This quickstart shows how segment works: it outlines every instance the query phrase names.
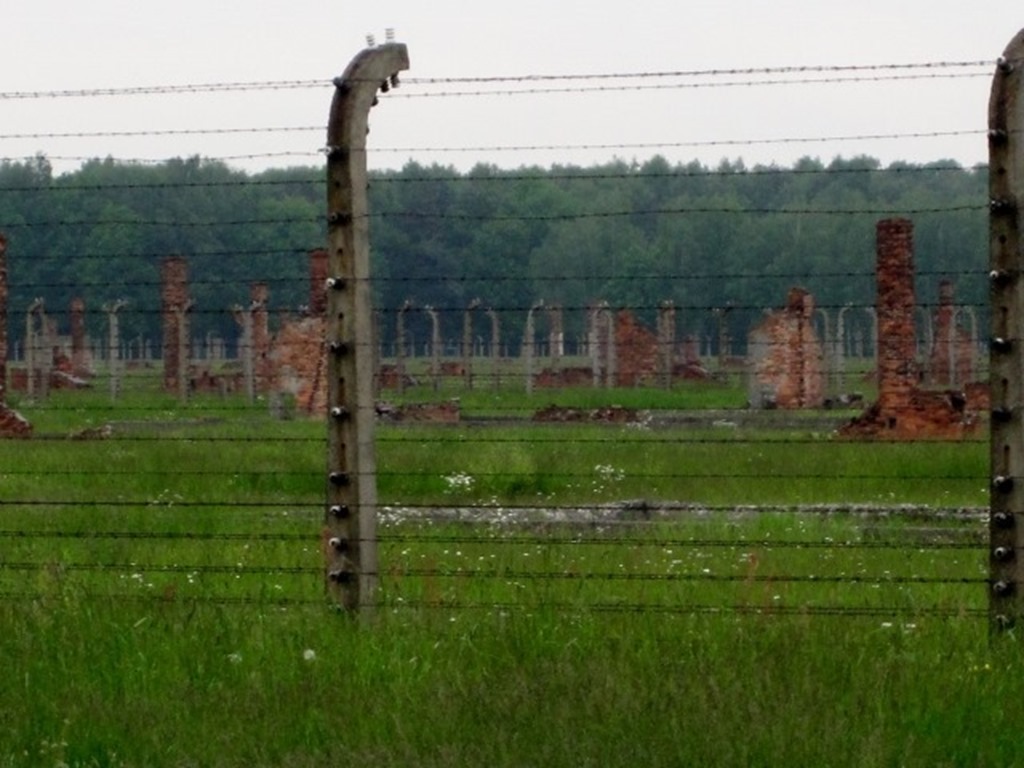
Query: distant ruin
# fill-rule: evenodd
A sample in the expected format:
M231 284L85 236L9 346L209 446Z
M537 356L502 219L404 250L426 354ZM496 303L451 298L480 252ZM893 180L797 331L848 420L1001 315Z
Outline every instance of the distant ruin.
M7 251L7 241L5 236L0 232L0 437L11 438L21 438L30 437L32 433L32 425L22 416L7 405L7 396L8 324L8 288L6 255Z
M188 338L188 319L187 314L190 308L188 293L188 264L183 256L168 256L161 263L161 306L162 328L163 384L165 390L173 392L180 389L182 382L182 368L187 365L187 346L182 350L182 340Z
M327 252L319 248L309 254L309 301L302 317L285 319L277 332L267 345L266 364L267 387L274 392L293 397L296 412L308 415L319 415L326 412L327 388L325 336L327 302L326 283L328 275Z
M907 219L896 218L879 221L876 228L878 348L878 399L865 411L840 429L840 434L849 437L899 439L958 438L976 430L979 404L962 389L941 391L924 389L920 384L923 377L916 362L914 268L913 261L913 224Z
M825 367L823 346L813 326L814 301L809 291L795 286L789 291L785 307L770 312L749 334L747 363L750 374L749 402L755 407L789 409L820 408L824 402Z
M954 287L952 281L944 280L939 283L939 300L932 323L932 340L926 379L930 386L956 388L974 380L974 366L977 329L973 327L973 332L968 332L958 325L958 315L963 314L956 306L954 300ZM972 313L969 319L974 320Z

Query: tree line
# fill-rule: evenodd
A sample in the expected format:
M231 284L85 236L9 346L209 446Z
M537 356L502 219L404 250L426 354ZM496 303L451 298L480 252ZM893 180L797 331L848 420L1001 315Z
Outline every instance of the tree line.
M738 328L750 324L765 308L779 306L793 284L809 289L820 307L869 306L874 302L874 224L888 215L907 215L914 220L919 303L934 303L941 278L955 281L958 303L983 305L987 259L986 168L963 168L950 161L884 166L867 155L825 162L809 156L788 167L746 166L741 162L672 164L657 155L641 163L617 159L598 165L504 168L484 164L462 173L451 167L408 162L402 169L371 173L371 239L376 301L385 318L406 301L459 313L475 299L508 315L507 332L516 334L529 307L539 300L565 307L569 334L579 333L584 308L598 301L632 309L652 327L659 303L674 301L682 332L702 333L714 309L728 308ZM309 297L308 252L325 242L324 169L299 167L248 173L197 156L148 165L97 159L57 176L43 155L32 160L0 162L0 230L7 235L11 314L42 296L51 312L64 312L73 296L85 298L91 331L100 334L104 320L99 307L115 299L127 299L136 333L159 337L159 264L168 254L188 257L196 334L215 331L232 338L236 332L229 308L247 303L250 282L268 282L272 309L299 311Z

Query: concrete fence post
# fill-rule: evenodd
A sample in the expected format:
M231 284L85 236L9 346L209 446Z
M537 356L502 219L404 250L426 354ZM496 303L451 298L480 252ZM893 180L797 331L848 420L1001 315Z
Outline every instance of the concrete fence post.
M931 359L934 348L934 327L931 313L928 312L927 308L919 304L915 309L915 314L919 316L922 338L917 346L920 351L919 356L921 360L920 369L925 381L932 381L933 373Z
M431 323L431 340L430 344L432 389L435 393L439 392L442 372L442 348L443 344L441 332L439 312L433 307L428 305L423 308Z
M852 307L852 303L847 303L839 309L837 317L836 342L836 351L835 356L837 376L837 388L838 392L843 393L846 385L845 378L845 366L847 354L847 335L845 321L845 315Z
M665 389L671 389L675 359L676 323L676 311L674 303L670 299L660 302L657 318L657 333L659 378L661 387Z
M375 410L374 395L375 351L369 244L369 218L366 139L370 109L378 102L377 94L397 85L398 73L410 66L406 45L391 42L366 48L354 57L342 75L336 79L327 132L327 158L328 289L326 318L328 418L328 447L324 536L325 576L327 590L341 608L368 617L375 605L378 577L376 529L377 503L375 455Z
M407 299L397 311L396 322L396 345L395 349L396 367L397 388L400 395L405 393L406 381L407 335L405 324L405 316L413 307L412 301Z
M500 389L501 379L501 345L500 320L496 312L493 308L489 307L485 311L491 322L491 334L490 353L492 364L492 388L496 391Z
M522 349L522 356L524 360L525 392L529 395L533 393L534 359L536 355L535 346L535 313L539 310L544 308L544 301L540 300L532 305L527 312Z
M463 320L463 331L461 347L464 385L466 390L473 390L473 359L474 355L473 344L473 311L481 306L480 298L474 298L464 311Z
M190 359L190 325L188 315L194 307L194 301L189 299L174 309L177 336L175 340L176 368L176 384L178 397L181 404L187 403L190 395L188 378Z
M121 391L122 359L118 312L128 304L125 300L121 299L104 305L102 310L107 314L108 334L108 364L109 390L111 402L116 402Z
M871 326L870 341L873 367L876 372L876 379L880 381L880 377L879 368L881 364L879 355L880 333L879 319L877 309L871 305L863 309L871 321Z
M242 365L243 377L247 402L252 403L255 399L255 377L253 331L253 314L251 310L244 308L240 305L235 305L232 309L232 313L236 322L240 329L237 352Z
M712 308L712 312L716 319L717 334L718 340L718 374L724 378L726 369L730 343L730 337L728 327L728 317L732 310L732 305L726 305L728 306Z
M551 362L551 368L556 374L560 372L565 351L564 326L564 311L561 305L552 305L545 308L548 319L548 356Z
M814 311L814 315L821 318L822 332L822 337L823 363L825 367L824 377L826 384L826 390L834 390L835 386L834 365L834 361L830 353L833 347L832 342L832 331L829 313L824 307L817 307ZM810 350L801 350L801 354L809 353Z
M994 631L1012 627L1024 617L1024 455L1024 394L1021 371L1024 366L1024 292L1021 285L1024 269L1021 246L1021 206L1024 189L1024 29L1010 41L994 73L989 103L990 289L991 323L990 360L991 419L990 440L991 477L989 523L989 621Z
M38 347L39 343L36 328L36 315L43 312L43 298L36 298L29 305L26 311L25 328L25 352L24 356L26 371L26 393L29 401L35 401L38 389L36 381L39 351Z
M973 382L976 378L976 353L978 342L978 323L977 314L973 306L967 305L961 307L961 311L968 317L969 327L969 343L968 358L966 362L966 369L968 380Z

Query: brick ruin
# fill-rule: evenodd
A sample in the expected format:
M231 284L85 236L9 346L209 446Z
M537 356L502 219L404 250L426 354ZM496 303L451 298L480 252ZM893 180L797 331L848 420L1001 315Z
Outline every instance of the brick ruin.
M841 435L852 437L881 437L890 439L955 438L975 430L977 403L969 402L963 391L924 390L919 384L921 377L916 361L913 244L913 226L910 220L897 218L879 221L876 225L878 349L878 399L867 410L839 430Z
M250 290L251 334L250 342L252 347L254 387L256 394L263 394L267 392L270 384L274 377L273 366L270 356L271 340L269 328L269 313L268 309L269 295L269 289L267 284L263 282L252 283Z
M71 356L66 353L68 339L59 337L56 318L46 317L47 329L46 334L50 355L46 365L49 390L89 388L91 385L90 380L93 374L89 361L90 357L87 349L84 318L85 310L83 299L77 298L72 300L69 313L71 330L70 343Z
M823 346L813 326L814 300L809 292L798 287L789 290L785 307L771 312L751 330L748 340L748 369L750 373L750 386L749 401L756 407L790 409L817 408L823 406L825 376Z
M38 297L27 307L24 343L25 353L25 365L9 371L7 379L8 390L26 393L30 399L45 400L51 390L87 388L91 386L91 355L88 349L85 328L85 305L81 298L72 299L69 309L71 333L70 338L59 334L57 318L46 314L44 301Z
M161 266L161 307L162 329L163 386L166 391L177 391L179 383L180 347L179 341L183 333L187 336L187 329L180 328L182 324L187 322L186 310L189 305L187 276L188 270L186 258L179 256L170 256L163 260Z
M615 317L616 355L615 382L617 386L624 387L636 386L641 383L655 380L659 369L659 353L660 347L657 335L639 322L630 310L620 310Z
M0 437L13 438L22 438L31 436L32 426L26 419L7 405L7 370L8 348L7 319L8 290L6 258L7 242L5 235L0 234Z
M664 318L659 316L659 328L657 333L642 324L630 310L622 310L613 313L602 305L593 305L588 312L589 324L588 337L594 364L589 367L562 366L554 357L553 366L540 371L533 377L534 386L541 388L554 388L611 385L625 387L656 383L665 384L666 358L672 360L671 378L707 378L707 373L701 365L694 337L687 337L682 346L683 360L676 360L679 351L674 342L674 333L670 335L664 326ZM614 343L610 344L607 318L613 318ZM562 336L562 327L560 322L556 331Z
M268 358L276 371L274 391L293 396L297 413L316 415L325 413L327 401L326 380L325 319L321 316L307 316L285 321L274 338Z
M285 320L271 342L268 338L265 369L269 388L276 392L290 395L294 398L296 412L309 415L321 414L326 411L327 392L326 371L327 366L325 341L327 300L326 285L328 270L327 251L318 248L309 254L309 300L306 313L300 317Z
M317 249L309 254L309 303L302 317L286 319L279 330L268 343L266 362L267 380L272 391L289 395L294 398L296 412L304 415L317 416L325 413L327 406L327 352L325 343L327 302L326 282L328 277L327 251ZM456 423L460 420L461 410L458 400L450 400L438 403L417 403L394 406L382 403L377 404L377 415L383 420L394 422ZM452 376L464 376L462 363L444 362L441 366ZM397 371L381 369L378 383L382 386L398 383L383 380L397 377Z
M315 416L326 409L326 354L324 344L326 300L326 251L310 252L310 299L307 306L318 311L285 320L271 341L266 358L269 390L294 397L296 412ZM629 387L659 381L663 352L658 335L639 322L632 312L623 310L607 316L614 318L614 361L611 372L615 386ZM592 368L563 366L560 361L534 375L532 381L539 388L595 385L595 374ZM682 357L673 364L672 378L708 378L707 372L700 363L695 337L689 336L673 352L673 358ZM556 350L552 360L558 360L564 332L558 307L550 315L549 349ZM399 379L401 373L398 366L382 365L378 373L378 384L381 389L401 389ZM608 334L599 328L589 341L596 346L604 368L608 367ZM464 363L441 360L439 374L454 378L465 377ZM607 323L594 324L607 327Z
M74 377L86 378L92 375L88 351L85 324L85 302L80 298L73 298L69 310L71 339L70 344L71 348L70 367L70 372Z
M939 283L939 302L933 317L932 343L928 363L928 383L933 386L946 387L962 386L971 381L974 375L975 341L971 334L959 327L957 323L957 310L954 300L954 287L952 281L944 280Z

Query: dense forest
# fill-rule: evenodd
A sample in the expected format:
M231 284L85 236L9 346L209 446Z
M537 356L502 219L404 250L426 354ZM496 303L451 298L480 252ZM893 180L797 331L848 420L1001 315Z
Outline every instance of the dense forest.
M695 162L676 166L656 156L642 163L617 160L596 166L504 169L482 164L463 174L445 166L408 163L402 170L374 173L371 180L371 231L377 303L386 315L407 300L459 313L473 299L508 314L507 330L514 335L527 308L540 299L566 307L569 334L581 332L572 313L598 300L633 309L652 326L655 309L664 299L676 302L682 330L702 331L712 308L731 307L735 324L748 324L766 308L780 305L792 284L809 288L822 308L874 303L874 222L896 214L914 219L919 303L934 302L940 278L955 280L958 302L980 305L985 301L987 171L943 161L925 165L896 164L884 167L870 156L824 162L808 157L789 167L746 167L741 161L724 161L712 169ZM252 281L269 282L272 309L296 309L308 301L308 252L325 242L323 169L304 167L250 174L194 157L149 166L96 159L67 174L55 175L44 156L30 161L0 163L0 230L9 240L10 311L14 316L37 295L54 314L65 311L72 296L85 298L93 333L101 333L101 305L121 297L128 300L135 332L158 339L159 263L167 254L188 256L197 335L214 329L230 339L236 332L229 308L246 302Z

